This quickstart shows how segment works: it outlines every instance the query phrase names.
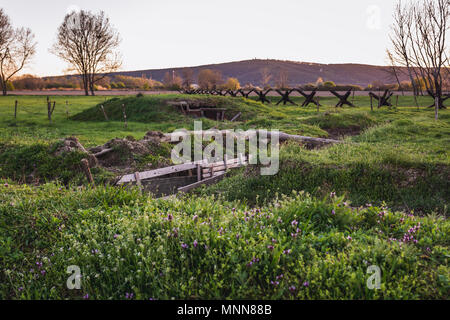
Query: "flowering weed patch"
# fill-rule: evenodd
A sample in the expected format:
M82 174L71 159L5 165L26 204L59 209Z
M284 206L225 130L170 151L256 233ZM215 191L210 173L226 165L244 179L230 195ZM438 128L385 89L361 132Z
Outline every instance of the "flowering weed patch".
M0 188L0 255L1 259L0 298L7 299L214 299L222 298L247 299L444 299L448 295L450 226L446 218L435 216L417 217L383 207L355 207L333 194L318 200L302 192L278 198L263 207L250 207L238 202L229 202L219 198L187 196L181 199L157 200L140 195L138 191L109 188L86 189L82 188L64 189L52 184L35 187L11 185L3 181ZM69 290L66 285L68 277L67 268L72 265L80 266L81 274L81 290ZM367 286L367 267L377 265L382 271L380 289L371 290Z

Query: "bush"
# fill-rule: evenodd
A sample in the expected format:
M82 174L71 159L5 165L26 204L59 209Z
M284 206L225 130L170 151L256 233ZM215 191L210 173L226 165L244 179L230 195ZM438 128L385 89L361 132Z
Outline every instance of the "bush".
M222 87L222 89L227 90L232 90L234 91L240 89L240 84L238 80L238 79L229 77L226 82Z
M332 81L328 81L324 82L322 86L326 88L332 89L336 87L336 84Z

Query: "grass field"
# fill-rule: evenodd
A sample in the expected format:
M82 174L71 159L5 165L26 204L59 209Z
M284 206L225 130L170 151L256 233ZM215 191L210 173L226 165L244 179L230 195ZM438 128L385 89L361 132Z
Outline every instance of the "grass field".
M335 109L337 98L321 97L322 107L274 106L240 98L161 95L140 97L51 97L57 102L52 123L47 120L46 96L16 96L0 97L0 263L0 298L19 299L127 299L172 299L232 298L239 299L448 299L450 271L448 264L450 238L448 216L450 193L449 179L450 110L442 110L438 121L434 121L434 109L424 108L432 102L428 97L419 97L420 109L415 108L412 97L399 97L398 107L371 110L368 97L355 96L356 108ZM87 147L99 145L113 138L131 136L140 139L150 130L169 132L181 128L192 129L194 120L165 105L164 101L179 98L209 99L215 104L227 108L227 120L242 111L242 116L237 122L204 120L203 127L277 129L289 133L308 136L337 138L342 134L350 134L342 144L311 150L297 143L289 143L281 147L279 174L272 176L259 176L252 167L237 170L218 184L175 200L159 200L130 189L120 189L100 184L95 188L82 187L86 182L77 168L80 155L52 156L52 147L59 139L74 135ZM68 290L66 268L70 265L80 265L83 275L82 290ZM381 290L371 290L366 287L366 268L375 264L382 269ZM33 172L40 178L37 186L24 185L21 178ZM124 128L121 104L127 107L128 129ZM105 121L98 103L103 103L111 121ZM19 101L18 118L14 119L14 100ZM106 172L93 171L101 182ZM304 100L294 96L295 103Z

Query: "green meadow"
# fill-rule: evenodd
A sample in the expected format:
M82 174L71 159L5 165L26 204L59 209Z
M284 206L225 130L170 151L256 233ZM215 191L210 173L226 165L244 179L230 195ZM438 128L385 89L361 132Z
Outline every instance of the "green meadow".
M369 97L354 96L355 107L334 108L337 98L320 97L321 107L275 106L278 97L270 97L272 104L262 104L254 99L170 94L166 95L109 97L50 96L56 105L51 124L48 119L46 96L0 96L0 299L234 299L447 299L449 291L450 269L448 265L450 237L448 215L450 192L450 109L440 110L439 120L434 120L434 109L427 108L432 102L429 97L419 97L419 109L411 98L400 96L395 106L370 109ZM97 187L90 187L78 165L83 155L75 153L55 156L53 152L60 139L75 135L86 148L101 145L111 139L130 136L140 140L149 131L171 132L180 128L193 129L195 118L184 115L165 102L181 99L201 100L227 109L225 122L202 118L204 128L277 129L287 133L315 137L343 139L344 143L314 148L291 141L280 146L280 171L275 176L260 176L258 167L250 166L233 171L222 181L212 186L199 189L192 194L169 199L156 199L150 194L141 194L134 188L111 187L112 174L101 168L92 169ZM71 265L80 266L83 277L81 290L68 290L66 268ZM373 264L381 268L381 288L374 290L367 288L367 268ZM24 178L32 173L37 181L26 184ZM124 125L122 105L125 105L128 125ZM240 111L242 116L235 122L228 121ZM18 113L14 119L14 104L18 100ZM304 98L294 97L293 101L300 105ZM104 105L108 120L103 115L99 105Z

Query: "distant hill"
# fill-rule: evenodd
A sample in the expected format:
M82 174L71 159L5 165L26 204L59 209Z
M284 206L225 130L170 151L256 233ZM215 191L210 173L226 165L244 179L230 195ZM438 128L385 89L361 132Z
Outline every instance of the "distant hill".
M272 76L270 85L274 85L281 71L288 71L289 86L303 85L309 83L314 83L320 77L325 81L332 81L338 84L350 84L359 85L364 87L376 81L380 81L384 83L396 83L396 80L388 73L389 67L358 64L324 64L301 62L273 60L265 60L255 59L250 60L217 64L189 67L194 73L194 79L197 79L198 72L203 69L210 69L219 70L222 74L224 78L231 77L237 78L242 85L248 84L261 85L261 70L266 67ZM166 72L172 73L174 70L176 74L181 75L182 68L169 68L167 69L158 69L120 72L114 73L117 74L138 77L144 76L155 80L162 81ZM408 80L407 75L401 75L400 80Z

